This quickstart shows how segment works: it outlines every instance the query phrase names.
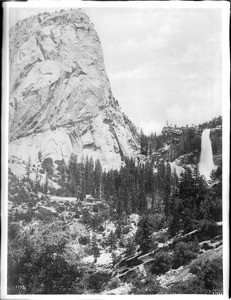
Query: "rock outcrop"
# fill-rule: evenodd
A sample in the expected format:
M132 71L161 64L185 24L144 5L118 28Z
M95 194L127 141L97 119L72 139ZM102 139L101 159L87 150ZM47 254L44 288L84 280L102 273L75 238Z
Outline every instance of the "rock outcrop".
M38 161L38 152L43 159L50 156L53 160L68 159L71 153L75 153L80 156L87 155L100 160L103 166L107 168L118 168L124 158L136 154L138 150L138 135L134 126L121 111L118 102L114 99L106 72L104 63L103 54L99 38L89 18L80 8L76 10L62 11L51 14L45 13L34 16L19 22L10 29L10 89L9 112L9 156L13 155L28 162L29 156L32 162Z
M213 160L215 165L220 165L222 160L222 126L218 126L216 127L211 129L210 132L210 137L212 146L213 156Z
M170 127L163 127L162 134L165 140L165 145L152 155L153 159L159 161L163 161L176 162L177 166L182 166L192 164L196 164L199 162L201 149L201 137L203 130L203 128L197 126L189 127L185 127L177 128L168 126ZM222 152L222 126L218 126L216 127L212 127L210 131L210 136L212 147L213 157L215 165L219 165L221 160Z
M218 126L216 127L211 129L210 132L210 137L212 145L213 154L216 155L221 155L222 153L222 126Z
M158 161L162 161L166 162L167 161L172 162L177 159L181 156L186 154L188 155L187 159L188 163L197 163L199 157L199 153L201 141L201 130L197 127L172 127L164 127L162 131L162 135L165 142L164 146L152 155L154 159Z

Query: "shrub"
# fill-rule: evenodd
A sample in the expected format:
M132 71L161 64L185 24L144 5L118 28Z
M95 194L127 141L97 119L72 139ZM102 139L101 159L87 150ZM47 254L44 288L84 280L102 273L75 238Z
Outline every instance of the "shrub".
M125 243L123 239L120 239L119 242L119 247L125 248L123 247L125 247Z
M207 262L202 263L202 266L200 272L198 272L198 278L203 281L205 288L209 290L222 290L223 272L223 268L222 259L220 258L218 258L211 261L209 260L205 261Z
M192 279L180 282L173 285L171 287L167 292L169 294L207 294L207 290L204 287L202 282L196 278L192 278Z
M189 272L195 275L199 273L201 269L201 262L197 261L193 263L190 267L190 268Z
M122 234L128 234L131 228L130 226L126 226L122 228Z
M24 294L71 294L74 292L73 287L73 283L77 277L82 278L84 273L84 272L78 264L76 258L71 261L68 261L65 256L68 237L62 229L62 223L58 222L47 225L43 225L42 223L38 223L36 227L30 228L16 240L9 240L8 247L8 293L22 293L22 289Z
M120 280L117 278L113 278L112 280L108 282L107 286L107 290L110 290L118 288L120 285Z
M106 244L112 248L110 249L115 249L116 247L117 239L115 235L116 234L111 231L107 238L106 239Z
M164 228L166 224L165 223L165 219L164 215L159 213L154 213L156 214L151 214L149 218L150 220L151 226L153 231L157 231L162 229Z
M113 251L111 252L112 258L113 266L119 262L121 261L122 257L122 256L115 253L115 251Z
M204 261L196 262L191 266L190 271L192 274L196 275L196 277L186 281L173 286L171 288L168 292L170 293L183 294L207 294L222 293L223 287L223 267L221 258L218 258L211 261L209 260Z
M155 256L150 269L150 272L153 274L159 275L164 273L168 271L171 268L173 260L172 254L169 253L164 251L158 252Z
M193 242L189 242L189 243L184 242L180 242L175 245L174 252L173 268L177 268L181 266L186 264L197 257L197 253L199 252L199 248L198 243L197 241Z
M115 236L118 238L122 237L121 236L121 226L117 226L115 232Z
M105 230L104 226L102 225L101 224L98 228L98 229L100 232L104 232Z
M64 207L60 206L59 205L56 209L56 210L58 213L62 213L65 209Z
M44 170L48 173L46 174L52 175L54 172L54 166L52 158L48 157L44 159L42 163L42 166L43 170Z
M99 210L99 209L98 205L94 205L93 208L93 212L98 212Z
M108 272L100 271L99 271L90 275L88 279L88 286L93 292L98 293L102 290L103 286L109 281L110 275Z
M156 249L157 249L158 245L158 243L154 237L151 237L151 246L150 250L152 251Z
M199 224L199 229L202 236L207 239L213 237L222 233L221 230L222 230L220 226L218 226L215 222L207 220L201 220Z
M125 245L126 249L126 253L125 251L126 256L130 256L135 253L136 249L136 245L133 238L129 238L128 240L127 238L127 241Z
M167 241L167 237L165 233L161 233L155 238L156 242L161 243L165 243Z
M80 236L82 237L79 237L78 241L81 245L85 245L89 244L90 241L89 237L85 236Z
M89 212L85 207L82 211L82 215L83 223L91 226L92 224L92 218Z
M76 212L73 217L79 219L80 217L80 213L78 212Z
M151 276L151 277L145 280L136 279L136 280L132 282L133 287L132 288L130 293L135 295L150 294L156 294L161 293L162 288L161 287L155 276Z

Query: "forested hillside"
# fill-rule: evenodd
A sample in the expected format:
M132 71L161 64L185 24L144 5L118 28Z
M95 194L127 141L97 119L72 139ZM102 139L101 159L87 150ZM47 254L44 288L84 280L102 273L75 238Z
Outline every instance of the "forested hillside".
M197 264L196 259L206 250L222 245L216 242L206 246L201 242L221 235L220 226L216 224L222 220L222 167L220 166L212 173L210 185L199 174L197 166L193 171L187 167L179 178L173 171L169 163L156 164L152 161L143 162L126 159L120 170L103 171L99 161L88 159L78 162L77 157L72 155L67 165L62 161L54 162L48 158L42 162L40 172L46 179L44 184L30 178L31 168L28 164L27 176L19 179L9 171L9 241L8 262L9 270L8 277L10 293L50 293L93 294L120 287L125 282L130 283L130 293L156 293L193 292L211 293L222 288L222 278L214 283L210 270L221 276L221 265L219 257L213 262L205 261L202 266ZM153 276L144 282L140 288L140 275L126 278L118 263L130 257L140 257L147 253L151 258L146 271ZM190 271L194 274L187 286L178 283L170 288L161 284L157 277L173 269L177 269L195 260L195 267ZM180 238L193 231L199 233L188 239ZM106 255L110 259L105 265L97 263ZM50 184L53 180L60 186L55 190ZM158 254L152 254L159 248ZM172 239L171 246L167 246ZM87 255L89 260L84 260Z

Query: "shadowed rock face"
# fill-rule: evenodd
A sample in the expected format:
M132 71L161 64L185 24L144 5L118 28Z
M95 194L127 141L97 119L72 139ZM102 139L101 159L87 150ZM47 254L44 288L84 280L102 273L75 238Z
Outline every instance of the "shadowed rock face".
M216 155L222 155L222 126L217 126L216 128L212 128L210 131L210 137L212 145L213 154Z
M28 161L29 155L32 161L36 161L40 150L43 159L49 156L55 159L68 159L71 153L88 155L100 159L103 165L114 168L119 166L123 157L134 155L138 149L138 136L134 127L120 110L118 103L113 97L110 85L105 69L102 49L100 43L99 38L89 17L80 9L50 14L46 13L31 17L16 24L10 31L10 89L9 112L9 134L10 142L9 153Z

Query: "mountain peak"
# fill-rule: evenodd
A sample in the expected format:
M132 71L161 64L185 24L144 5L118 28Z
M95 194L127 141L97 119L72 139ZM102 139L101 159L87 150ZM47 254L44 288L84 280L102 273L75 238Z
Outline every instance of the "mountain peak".
M81 9L56 12L52 14L46 12L19 22L10 30L10 100L9 135L11 143L9 151L27 162L29 155L33 161L37 160L39 150L44 158L49 156L55 159L68 159L71 153L75 153L79 155L88 155L101 160L102 164L112 167L118 167L124 157L133 155L138 150L137 134L131 130L131 125L120 110L118 102L114 99L104 65L103 53L98 35L89 18Z

